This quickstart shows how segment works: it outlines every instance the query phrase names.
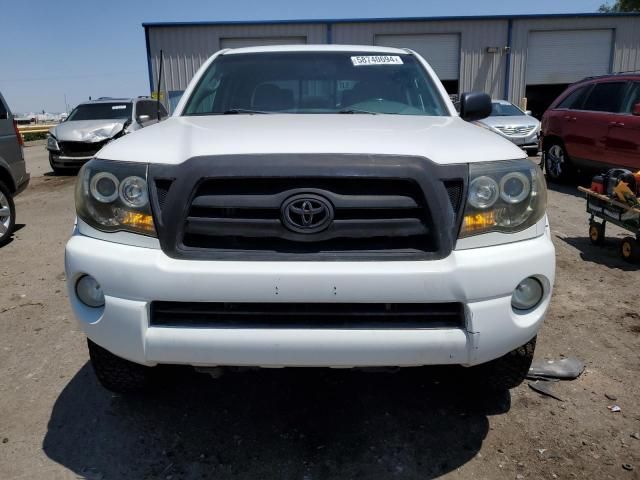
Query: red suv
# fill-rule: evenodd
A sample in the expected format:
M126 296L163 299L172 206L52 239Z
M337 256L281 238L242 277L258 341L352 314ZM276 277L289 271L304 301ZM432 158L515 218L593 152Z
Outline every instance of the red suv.
M588 78L571 85L557 98L543 115L541 130L541 145L543 152L543 159L548 179L558 181L565 179L578 167L597 168L621 167L635 171L640 170L640 74L615 74L604 76Z

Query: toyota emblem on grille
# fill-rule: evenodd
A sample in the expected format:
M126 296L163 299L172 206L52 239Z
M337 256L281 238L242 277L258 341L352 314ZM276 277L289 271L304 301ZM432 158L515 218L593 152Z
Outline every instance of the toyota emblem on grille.
M313 194L300 194L289 198L284 202L281 209L283 222L286 227L291 230L298 233L316 233L326 229L333 220L334 212L333 207L329 201L321 196Z

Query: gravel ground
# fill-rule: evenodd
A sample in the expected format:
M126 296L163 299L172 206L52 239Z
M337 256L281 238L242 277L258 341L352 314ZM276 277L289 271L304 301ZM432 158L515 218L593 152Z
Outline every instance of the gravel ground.
M16 199L19 227L12 242L0 250L0 479L73 479L290 478L294 479L399 478L525 479L554 478L640 479L640 330L639 269L618 259L616 238L624 232L610 227L608 244L601 248L591 246L587 237L587 215L573 185L550 191L549 212L557 255L557 282L550 312L538 339L537 358L580 357L588 367L578 380L558 384L555 389L565 402L541 396L524 385L497 397L450 385L455 372L430 369L409 369L397 374L315 370L270 370L225 375L218 381L183 369L167 372L171 380L165 389L149 396L127 398L111 394L97 384L90 367L84 337L76 325L67 302L63 269L63 248L73 226L73 177L51 176L42 144L25 148L29 167L34 177L28 190ZM613 402L622 408L618 414L607 409Z

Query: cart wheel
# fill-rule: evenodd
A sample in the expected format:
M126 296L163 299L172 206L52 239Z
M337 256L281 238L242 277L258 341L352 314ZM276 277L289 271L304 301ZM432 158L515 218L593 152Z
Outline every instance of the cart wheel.
M605 227L604 223L592 222L589 228L589 237L593 245L603 245L605 241Z
M622 241L620 248L620 252L623 259L629 262L636 262L640 261L640 244L635 238L631 237L625 237Z

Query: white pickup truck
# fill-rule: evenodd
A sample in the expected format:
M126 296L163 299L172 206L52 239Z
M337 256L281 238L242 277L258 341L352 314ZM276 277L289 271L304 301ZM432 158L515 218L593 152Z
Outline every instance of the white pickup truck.
M454 364L470 367L485 384L508 389L522 382L532 359L537 334L551 298L556 260L545 213L546 187L541 172L516 145L470 122L490 114L490 98L484 94L462 94L459 115L428 63L412 50L366 46L308 45L220 50L196 73L173 115L166 121L110 142L80 171L76 191L77 223L66 248L66 268L71 305L87 336L92 364L101 383L113 391L131 391L147 386L157 364L178 364L205 367L401 367Z

